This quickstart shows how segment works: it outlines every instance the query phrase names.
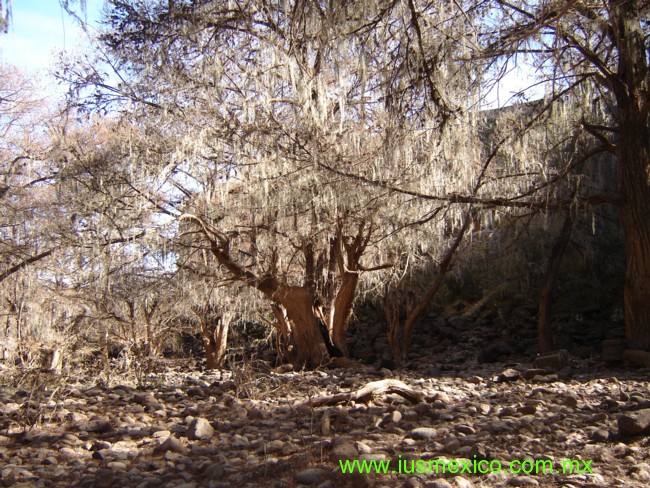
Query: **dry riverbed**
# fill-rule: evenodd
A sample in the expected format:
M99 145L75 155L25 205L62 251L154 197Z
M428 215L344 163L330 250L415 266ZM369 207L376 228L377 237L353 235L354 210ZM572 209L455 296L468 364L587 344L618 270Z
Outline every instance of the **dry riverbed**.
M100 386L61 380L41 375L35 388L4 387L0 396L0 482L1 486L172 487L340 487L447 487L552 486L573 487L648 486L650 482L650 397L646 370L589 371L577 363L572 374L563 377L516 363L496 363L449 374L441 372L432 377L429 369L405 371L378 370L365 366L309 372L246 371L196 372L167 371L147 376L144 388L123 385ZM318 398L357 391L369 383L387 379L398 380L421 396L422 401L387 391L359 401L313 407ZM339 460L392 461L386 473L342 474ZM461 466L454 472L416 472L454 460ZM561 470L562 459L575 460L572 474ZM534 472L549 464L553 462L554 472ZM476 466L490 469L481 473Z

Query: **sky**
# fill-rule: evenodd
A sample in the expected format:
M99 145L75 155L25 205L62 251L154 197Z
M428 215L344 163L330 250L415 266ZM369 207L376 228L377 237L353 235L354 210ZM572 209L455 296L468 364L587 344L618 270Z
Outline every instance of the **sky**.
M75 22L61 7L58 0L13 0L12 5L13 12L8 34L0 35L0 61L17 66L23 71L46 76L52 69L60 51L64 50L69 53L79 52L88 44L84 32ZM96 24L104 4L104 0L87 0L87 19L91 27ZM78 1L73 3L82 19Z
M62 9L58 0L13 0L13 17L8 35L0 35L0 61L15 65L25 72L52 80L51 88L55 88L53 77L49 78L61 51L74 55L88 46L87 36L78 24ZM513 103L512 94L530 84L530 77L522 67L516 67L501 82L498 87L488 93L482 105L486 109ZM106 0L87 0L87 22L91 31L95 30ZM79 0L70 0L80 15Z

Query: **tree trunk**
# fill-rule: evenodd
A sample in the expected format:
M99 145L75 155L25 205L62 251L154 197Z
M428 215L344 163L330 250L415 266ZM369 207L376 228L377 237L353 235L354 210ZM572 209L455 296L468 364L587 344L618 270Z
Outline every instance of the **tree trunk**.
M618 75L613 87L618 107L619 136L617 147L619 167L619 189L623 196L620 213L626 240L627 266L624 293L626 336L629 343L636 349L650 351L650 132L649 104L647 92L650 83L644 38L636 2L628 1L612 5L614 20L612 27L618 53Z
M227 349L227 342L230 322L221 317L207 317L202 327L202 336L206 357L206 369L210 370L220 368L225 361Z
M346 341L349 322L359 280L359 272L347 272L343 273L342 283L333 304L332 335L332 343L347 357L348 353Z
M550 326L550 319L553 290L558 277L561 261L567 246L569 242L573 225L573 219L569 210L567 212L562 229L553 246L549 259L544 283L541 290L539 301L538 332L538 337L540 353L545 354L554 350L554 346Z
M305 366L311 368L320 366L327 358L326 352L319 328L314 306L315 298L310 290L304 287L290 287L282 290L281 295L277 297L281 305L285 308L291 327L292 340L296 347L295 365L301 367Z
M384 296L384 309L388 323L388 339L393 359L397 364L404 364L407 359L412 339L413 329L416 321L429 305L438 291L450 267L456 252L462 241L472 221L468 214L465 219L463 225L451 245L446 251L440 263L438 271L431 281L423 297L412 307L410 298L406 300L406 316L403 327L401 327L399 315L399 303Z

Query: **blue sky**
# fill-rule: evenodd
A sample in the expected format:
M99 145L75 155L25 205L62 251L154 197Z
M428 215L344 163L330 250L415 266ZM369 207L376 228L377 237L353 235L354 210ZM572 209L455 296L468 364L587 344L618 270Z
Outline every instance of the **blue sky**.
M18 66L24 71L33 72L45 75L52 70L53 63L58 59L58 54L62 49L71 54L83 49L87 44L86 37L82 30L61 7L58 0L13 0L12 5L13 17L8 34L0 36L0 61ZM91 26L97 22L104 4L104 0L87 0L87 19ZM78 1L73 4L79 10Z
M59 0L13 0L13 18L8 35L0 35L0 61L15 65L25 72L33 73L47 78L58 58L58 53L63 50L73 55L88 46L87 36L80 27L60 6ZM499 90L492 90L487 96L486 107L506 104L514 92L531 84L529 70L523 65L511 71L499 84ZM106 0L87 0L87 20L91 31L96 27ZM70 0L80 15L79 0ZM543 91L539 88L533 91L540 96Z

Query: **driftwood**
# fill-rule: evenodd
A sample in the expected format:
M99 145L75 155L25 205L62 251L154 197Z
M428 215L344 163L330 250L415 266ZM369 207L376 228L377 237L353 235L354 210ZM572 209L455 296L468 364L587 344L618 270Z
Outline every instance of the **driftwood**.
M330 406L353 401L363 403L368 403L375 395L395 393L414 403L418 403L424 401L424 396L420 393L414 390L401 381L392 379L387 379L368 383L363 387L355 391L348 392L314 398L307 402L306 405L311 407Z

